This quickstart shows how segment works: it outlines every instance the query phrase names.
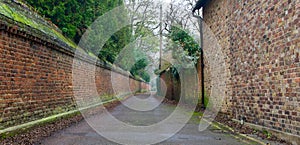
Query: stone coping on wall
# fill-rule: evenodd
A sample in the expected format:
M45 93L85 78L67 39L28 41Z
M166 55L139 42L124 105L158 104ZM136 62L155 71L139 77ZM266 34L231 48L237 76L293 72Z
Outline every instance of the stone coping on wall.
M74 48L76 48L77 47L75 43L69 39L63 36L61 32L58 28L58 27L49 21L46 20L39 15L34 11L30 10L27 5L19 3L20 2L16 0L14 1L9 1L5 0L7 1L0 1L0 11L1 15L5 16L17 22L19 22L36 29L54 38L62 41L68 45Z
M122 69L114 65L87 54L82 48L76 47L78 48L73 48L61 40L48 35L37 29L31 27L25 24L18 22L15 21L1 14L0 15L0 30L9 32L9 33L17 35L23 37L32 41L40 44L45 45L50 48L56 50L72 57L75 57L75 51L76 53L76 58L89 63L94 64L99 67L104 68L131 78L146 83L145 81L139 78L132 76L130 72L122 70Z
M26 1L14 0L3 0L3 3L7 4L16 9L23 12L28 18L33 19L38 22L44 25L51 27L51 29L55 29L57 31L61 33L61 30L54 24L50 21L45 21L45 17L44 19L39 13L35 11L33 7L27 4Z

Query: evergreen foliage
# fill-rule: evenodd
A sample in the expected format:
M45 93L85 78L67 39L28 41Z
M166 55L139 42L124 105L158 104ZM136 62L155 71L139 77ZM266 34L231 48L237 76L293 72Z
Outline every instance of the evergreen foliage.
M64 35L71 39L78 44L82 36L91 24L100 16L113 9L114 8L123 4L122 0L63 0L65 1L57 0L25 0L28 4L35 8L36 11L51 21L61 29ZM83 48L89 53L96 55L101 59L108 62L113 63L116 59L121 50L133 40L135 36L132 36L132 31L130 27L125 27L120 30L111 36L108 41L105 42L103 48L99 49L96 42L95 43L91 42L90 45L96 45L94 46L90 46L87 48ZM131 68L124 67L123 69L131 72L133 76L138 76L145 80L150 80L149 74L143 69L150 63L145 59L141 59L136 62ZM92 41L97 41L97 35L92 34L89 42ZM111 21L112 26L117 22Z

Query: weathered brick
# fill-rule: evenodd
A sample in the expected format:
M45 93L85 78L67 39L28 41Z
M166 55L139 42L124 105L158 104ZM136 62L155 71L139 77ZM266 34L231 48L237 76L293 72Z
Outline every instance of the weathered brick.
M84 98L88 98L96 92L100 95L114 95L114 91L111 82L111 72L116 73L117 80L119 84L125 86L129 84L129 89L122 90L124 94L130 91L135 92L141 89L147 89L148 85L132 78L129 78L120 72L116 72L108 67L103 65L97 65L94 73L93 68L94 64L86 60L79 62L83 65L73 69L74 52L58 44L47 42L48 40L37 34L31 34L30 30L22 32L18 30L18 27L14 25L7 25L7 30L0 30L0 76L0 126L7 127L24 123L51 115L56 113L60 113L69 110L75 109L76 105L73 90L72 73L75 69L83 74L82 80L79 80L83 87L78 89L82 92L79 97ZM89 78L96 81L97 90L91 90L93 81L87 82L85 78ZM0 24L6 25L8 22L1 18ZM32 35L38 35L33 38Z
M226 56L226 62L228 66L227 72L231 74L228 78L226 98L223 111L229 112L230 114L245 115L248 122L255 123L255 118L249 117L253 115L251 106L256 106L257 111L256 116L262 120L258 125L264 125L279 130L290 132L295 134L299 132L299 128L295 129L297 125L287 121L293 117L299 123L300 108L296 106L300 105L299 93L300 83L300 73L299 52L300 44L299 29L295 26L299 25L299 18L300 10L298 1L278 1L266 0L260 1L244 0L240 1L228 0L211 0L204 9L204 20L207 26L215 35L219 42L223 52ZM283 125L274 125L270 123L277 119L282 119ZM263 116L259 114L270 115L266 113L274 109L273 118ZM246 90L246 93L240 93L245 91L245 87L250 88L254 88L253 92ZM248 96L252 96L259 99L253 101L252 99L244 99ZM203 51L214 51L206 48ZM240 109L246 112L238 111ZM210 85L206 82L206 86ZM240 102L243 102L242 107Z

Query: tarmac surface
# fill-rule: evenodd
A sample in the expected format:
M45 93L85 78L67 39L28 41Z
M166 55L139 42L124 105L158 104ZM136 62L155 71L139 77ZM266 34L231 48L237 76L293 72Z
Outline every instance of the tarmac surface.
M40 142L41 144L54 145L101 145L119 144L114 141L108 139L100 135L96 130L103 129L106 135L116 136L124 139L124 138L128 139L126 144L148 144L149 138L157 136L170 136L170 138L156 144L181 145L231 145L252 144L238 138L215 127L210 126L205 130L201 132L198 131L199 120L199 116L195 115L188 121L180 131L174 134L157 133L156 131L151 131L151 129L147 132L140 132L132 130L126 130L126 132L118 131L118 129L110 129L110 127L116 126L108 119L112 116L128 125L137 126L149 126L161 122L171 114L177 106L165 103L159 103L162 101L148 94L141 94L129 98L119 105L112 109L107 113L103 112L94 114L91 116L87 117L82 121L67 128L59 131L44 139ZM137 99L143 100L147 101L143 103L139 102L137 108L144 106L147 108L155 107L157 108L147 111L137 111L129 108L124 104L137 104ZM172 130L174 126L181 126L175 121L170 125L166 125L161 129L166 130ZM97 125L90 125L92 123Z

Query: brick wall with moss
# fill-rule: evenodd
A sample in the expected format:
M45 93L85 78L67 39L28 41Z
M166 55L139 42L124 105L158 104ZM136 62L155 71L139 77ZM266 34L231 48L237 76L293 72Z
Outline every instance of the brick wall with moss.
M74 57L74 53L76 49L76 45L61 34L59 30L44 20L29 9L25 11L24 6L20 3L0 2L0 88L0 129L2 129L16 125L43 118L51 115L73 110L77 107L74 97L74 86L72 78L72 68ZM147 89L148 85L131 77L126 77L126 73L104 63L99 60L96 67L87 59L80 58L80 66L76 67L77 71L83 73L85 77L79 80L83 87L78 89L83 93L79 96L84 99L96 94L100 95L105 100L110 99L114 92L111 82L111 73L115 73L118 78L117 82L124 84L129 84L129 88L125 89L123 93L133 92ZM91 80L95 80L96 86L96 90L92 90L93 86L92 81L86 83L87 78ZM82 53L83 58L90 58L88 54ZM19 11L20 7L24 9L23 11ZM95 72L92 68L96 68Z
M300 135L300 65L299 61L300 43L300 34L299 30L300 18L300 7L299 0L284 0L280 1L268 0L212 0L204 9L204 19L206 24L213 31L221 46L224 54L226 54L227 71L231 74L228 78L226 100L224 106L234 119L238 119L242 116L246 116L246 121L255 124L294 134Z

